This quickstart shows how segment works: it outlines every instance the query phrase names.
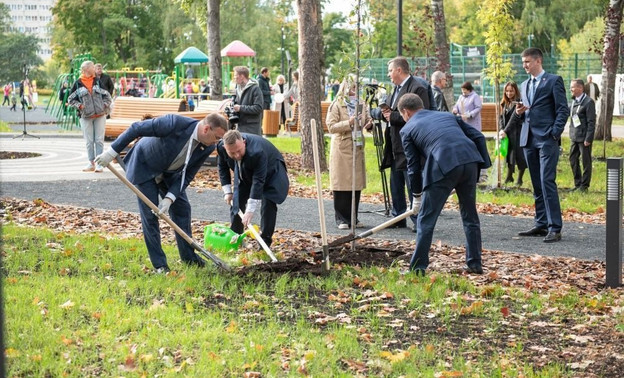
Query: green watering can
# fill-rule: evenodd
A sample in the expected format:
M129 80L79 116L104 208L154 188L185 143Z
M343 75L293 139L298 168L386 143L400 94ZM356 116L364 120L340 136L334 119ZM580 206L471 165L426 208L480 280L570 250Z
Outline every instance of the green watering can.
M235 232L225 225L214 223L206 226L204 230L204 244L205 248L214 252L227 253L232 251L236 251L241 247L244 237L248 235L249 231L239 234Z
M499 154L500 152L500 156L504 157L503 158L507 156L508 152L509 141L508 137L505 137L500 140L500 144L499 149L495 152L495 156Z

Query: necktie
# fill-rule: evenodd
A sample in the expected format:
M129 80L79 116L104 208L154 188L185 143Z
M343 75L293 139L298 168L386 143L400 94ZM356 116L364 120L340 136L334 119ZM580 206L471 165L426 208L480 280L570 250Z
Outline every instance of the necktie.
M192 152L199 144L198 140L197 142L192 136L187 144L188 148L186 156L184 163L184 167L182 172L182 176L180 190L182 190L184 184L186 171Z
M400 91L402 86L400 85L398 86L397 86L395 91L393 95L393 98L391 106L393 109L395 106L395 104L398 98L398 95Z
M533 103L536 87L537 80L538 79L534 78L531 80L531 84L529 90L529 103L531 104Z

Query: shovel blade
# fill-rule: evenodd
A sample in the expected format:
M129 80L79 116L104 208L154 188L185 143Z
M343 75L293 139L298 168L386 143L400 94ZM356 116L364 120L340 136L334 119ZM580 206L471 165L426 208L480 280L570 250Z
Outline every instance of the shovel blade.
M347 235L339 238L329 243L328 242L328 247L335 247L351 241L355 240L359 238L359 235L355 235L351 233Z

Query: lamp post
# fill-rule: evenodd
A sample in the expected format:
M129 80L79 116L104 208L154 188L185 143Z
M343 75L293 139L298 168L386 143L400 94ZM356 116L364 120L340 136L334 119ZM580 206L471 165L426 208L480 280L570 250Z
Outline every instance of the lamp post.
M282 25L281 32L281 74L284 75L285 63L285 56L284 52L285 50L284 46L285 42L285 29Z
M397 54L398 56L402 56L402 4L402 0L397 0Z

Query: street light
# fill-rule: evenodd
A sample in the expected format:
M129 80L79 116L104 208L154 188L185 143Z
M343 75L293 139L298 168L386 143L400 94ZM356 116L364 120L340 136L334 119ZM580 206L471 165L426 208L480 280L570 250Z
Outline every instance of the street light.
M285 63L285 56L284 52L285 50L284 46L285 42L285 29L282 25L281 31L282 35L281 36L281 74L284 75Z

